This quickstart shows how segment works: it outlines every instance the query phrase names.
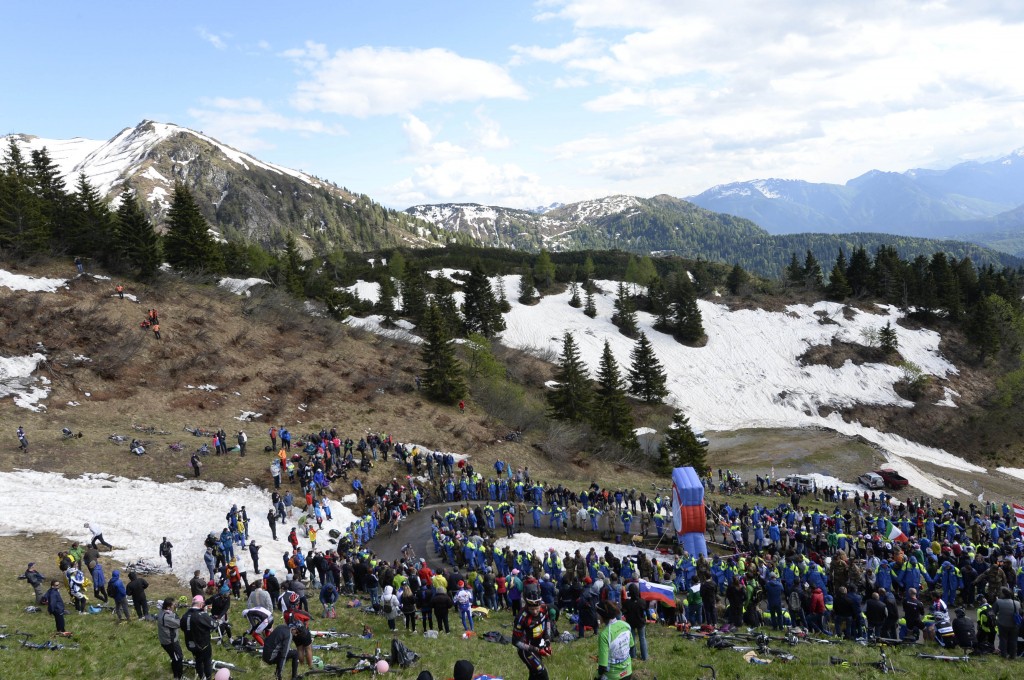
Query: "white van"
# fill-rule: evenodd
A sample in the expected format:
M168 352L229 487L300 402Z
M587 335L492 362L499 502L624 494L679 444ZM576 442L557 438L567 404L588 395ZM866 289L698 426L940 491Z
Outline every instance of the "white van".
M778 481L780 485L788 490L800 493L812 493L814 489L814 483L812 479L808 477L797 475L790 475Z

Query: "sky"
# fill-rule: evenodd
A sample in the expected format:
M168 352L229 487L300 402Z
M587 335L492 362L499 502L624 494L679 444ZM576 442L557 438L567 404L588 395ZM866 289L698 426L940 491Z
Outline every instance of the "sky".
M0 74L0 134L23 133L54 139L106 139L146 118L196 129L261 159L316 175L399 209L420 203L465 202L530 207L618 194L687 196L724 182L773 177L842 183L871 169L945 168L963 160L996 158L1024 146L1024 4L1013 0L782 0L778 2L662 0L537 0L533 2L307 2L290 5L259 0L161 4L111 0L101 3L8 3L0 57L7 66Z

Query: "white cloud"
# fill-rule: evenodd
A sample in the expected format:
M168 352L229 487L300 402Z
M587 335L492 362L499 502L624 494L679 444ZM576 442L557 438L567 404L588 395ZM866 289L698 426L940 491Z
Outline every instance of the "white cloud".
M487 116L482 109L478 108L475 113L477 121L470 125L470 130L475 142L476 147L484 149L504 149L511 146L511 140L502 133L500 123Z
M564 69L553 81L560 87L576 78L606 89L586 101L587 131L556 146L556 158L569 159L606 186L636 179L639 193L699 191L714 183L757 176L809 177L822 181L844 181L871 168L900 170L930 162L948 166L969 152L996 154L1018 146L1024 123L1024 97L1017 66L1024 61L1024 5L992 1L972 3L867 0L863 3L828 0L766 4L758 1L680 3L674 0L546 0L538 16L549 23L568 21L575 37L558 48L513 47L518 58L546 59Z
M230 38L232 34L216 34L209 31L204 27L200 26L196 30L201 39L209 43L217 49L222 51L227 49L226 39Z
M305 48L290 50L283 54L308 71L307 79L299 83L292 98L293 106L304 111L311 110L360 117L406 113L434 103L472 102L487 99L523 99L527 94L502 67L482 60L463 57L447 49L410 49L363 47L328 54L325 46L308 42Z
M260 134L269 131L282 131L310 135L343 135L346 131L340 126L326 124L320 121L286 116L270 110L261 100L254 98L240 98L236 99L217 97L200 100L200 107L188 109L188 114L197 121L197 127L217 139L237 148L251 152L274 148L273 144L266 141Z
M531 61L537 61L555 63L563 62L569 59L581 57L593 54L601 47L596 41L588 37L579 37L569 42L558 45L552 48L546 48L538 46L528 46L512 45L511 49L515 55L510 63L514 65L519 65Z

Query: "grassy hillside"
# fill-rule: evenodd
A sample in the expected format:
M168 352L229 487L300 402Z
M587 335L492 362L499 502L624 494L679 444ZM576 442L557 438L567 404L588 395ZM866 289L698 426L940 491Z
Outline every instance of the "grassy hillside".
M168 481L180 474L195 439L182 430L185 425L248 430L254 456L208 458L203 478L234 485L246 478L267 484L263 434L270 424L286 423L296 434L334 425L355 437L368 430L390 432L399 440L466 452L485 470L497 456L530 468L536 478L582 487L592 481L644 488L665 482L648 470L582 457L552 460L536 451L534 435L519 444L501 440L512 426L509 409L484 410L485 400L470 399L466 414L421 400L412 385L420 366L415 349L396 341L356 331L329 319L309 315L299 303L270 291L240 298L204 283L165 278L157 288L128 284L127 292L139 302L116 299L112 282L86 277L55 293L4 293L0 313L0 356L30 355L43 341L48 358L43 373L53 382L46 413L32 413L2 402L3 422L24 425L32 443L30 455L17 454L12 436L0 452L0 470L26 467L74 474L101 471ZM118 627L109 611L98 615L67 615L77 650L39 651L19 648L14 636L0 642L3 680L34 680L41 677L119 678L170 677L153 624L140 622ZM862 672L828 666L829 655L864 661L877 659L877 651L858 646L794 648L798 661L765 669L748 667L739 652L707 650L702 642L684 640L670 627L652 627L648 633L652 660L638 666L637 679L703 677L699 664L714 664L721 677L748 676L845 678ZM48 640L53 628L52 617L23 611L32 601L29 587L15 578L32 561L48 576L55 574L55 554L69 545L67 539L47 533L0 537L0 626L0 633L33 632L32 641ZM390 674L396 678L414 678L424 668L439 678L449 677L455 659L472 658L478 670L512 679L526 676L512 648L452 635L433 641L402 634L403 641L423 658L415 668ZM558 645L550 662L551 678L588 679L595 675L596 642L591 639ZM977 669L967 666L915 660L915 650L894 650L895 662L915 676L958 679ZM368 622L383 648L390 644L384 619L342 608L338 619L314 624L356 633ZM551 369L543 363L521 355L509 357L532 400ZM249 670L247 677L271 677L272 671L256 659L224 649L213 655ZM149 440L151 455L136 457L106 439L113 432ZM183 595L187 590L167 577L151 577L152 598ZM160 310L162 341L138 326L150 306ZM1013 677L1010 666L992 658L981 668L987 678ZM477 628L509 634L510 615L497 613ZM142 521L156 521L147 508L124 508ZM240 602L230 613L235 630L243 630ZM370 653L374 644L357 638L342 641ZM82 432L83 438L63 441L60 427ZM262 413L254 423L234 420L246 411ZM54 269L40 266L20 272L56 276ZM166 445L181 438L187 451L174 454ZM324 652L327 662L344 662L344 652ZM645 423L665 418L664 412L646 412ZM137 433L133 423L169 434ZM370 475L371 481L390 474L383 466ZM188 388L211 384L218 388L211 391Z

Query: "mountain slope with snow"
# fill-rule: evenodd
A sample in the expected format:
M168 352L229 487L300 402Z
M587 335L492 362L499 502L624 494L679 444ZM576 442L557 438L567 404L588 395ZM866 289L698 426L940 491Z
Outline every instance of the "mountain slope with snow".
M262 161L202 133L171 124L145 120L134 127L124 129L108 140L53 140L22 134L12 135L28 162L32 152L45 148L71 191L83 174L100 194L116 206L123 188L130 186L157 227L163 223L177 182L183 183L193 194L204 215L218 233L228 239L243 240L275 248L283 246L284 234L290 233L307 253L338 249L363 250L402 245L417 247L445 244L452 238L451 234L406 214L386 210L367 197L298 171Z

